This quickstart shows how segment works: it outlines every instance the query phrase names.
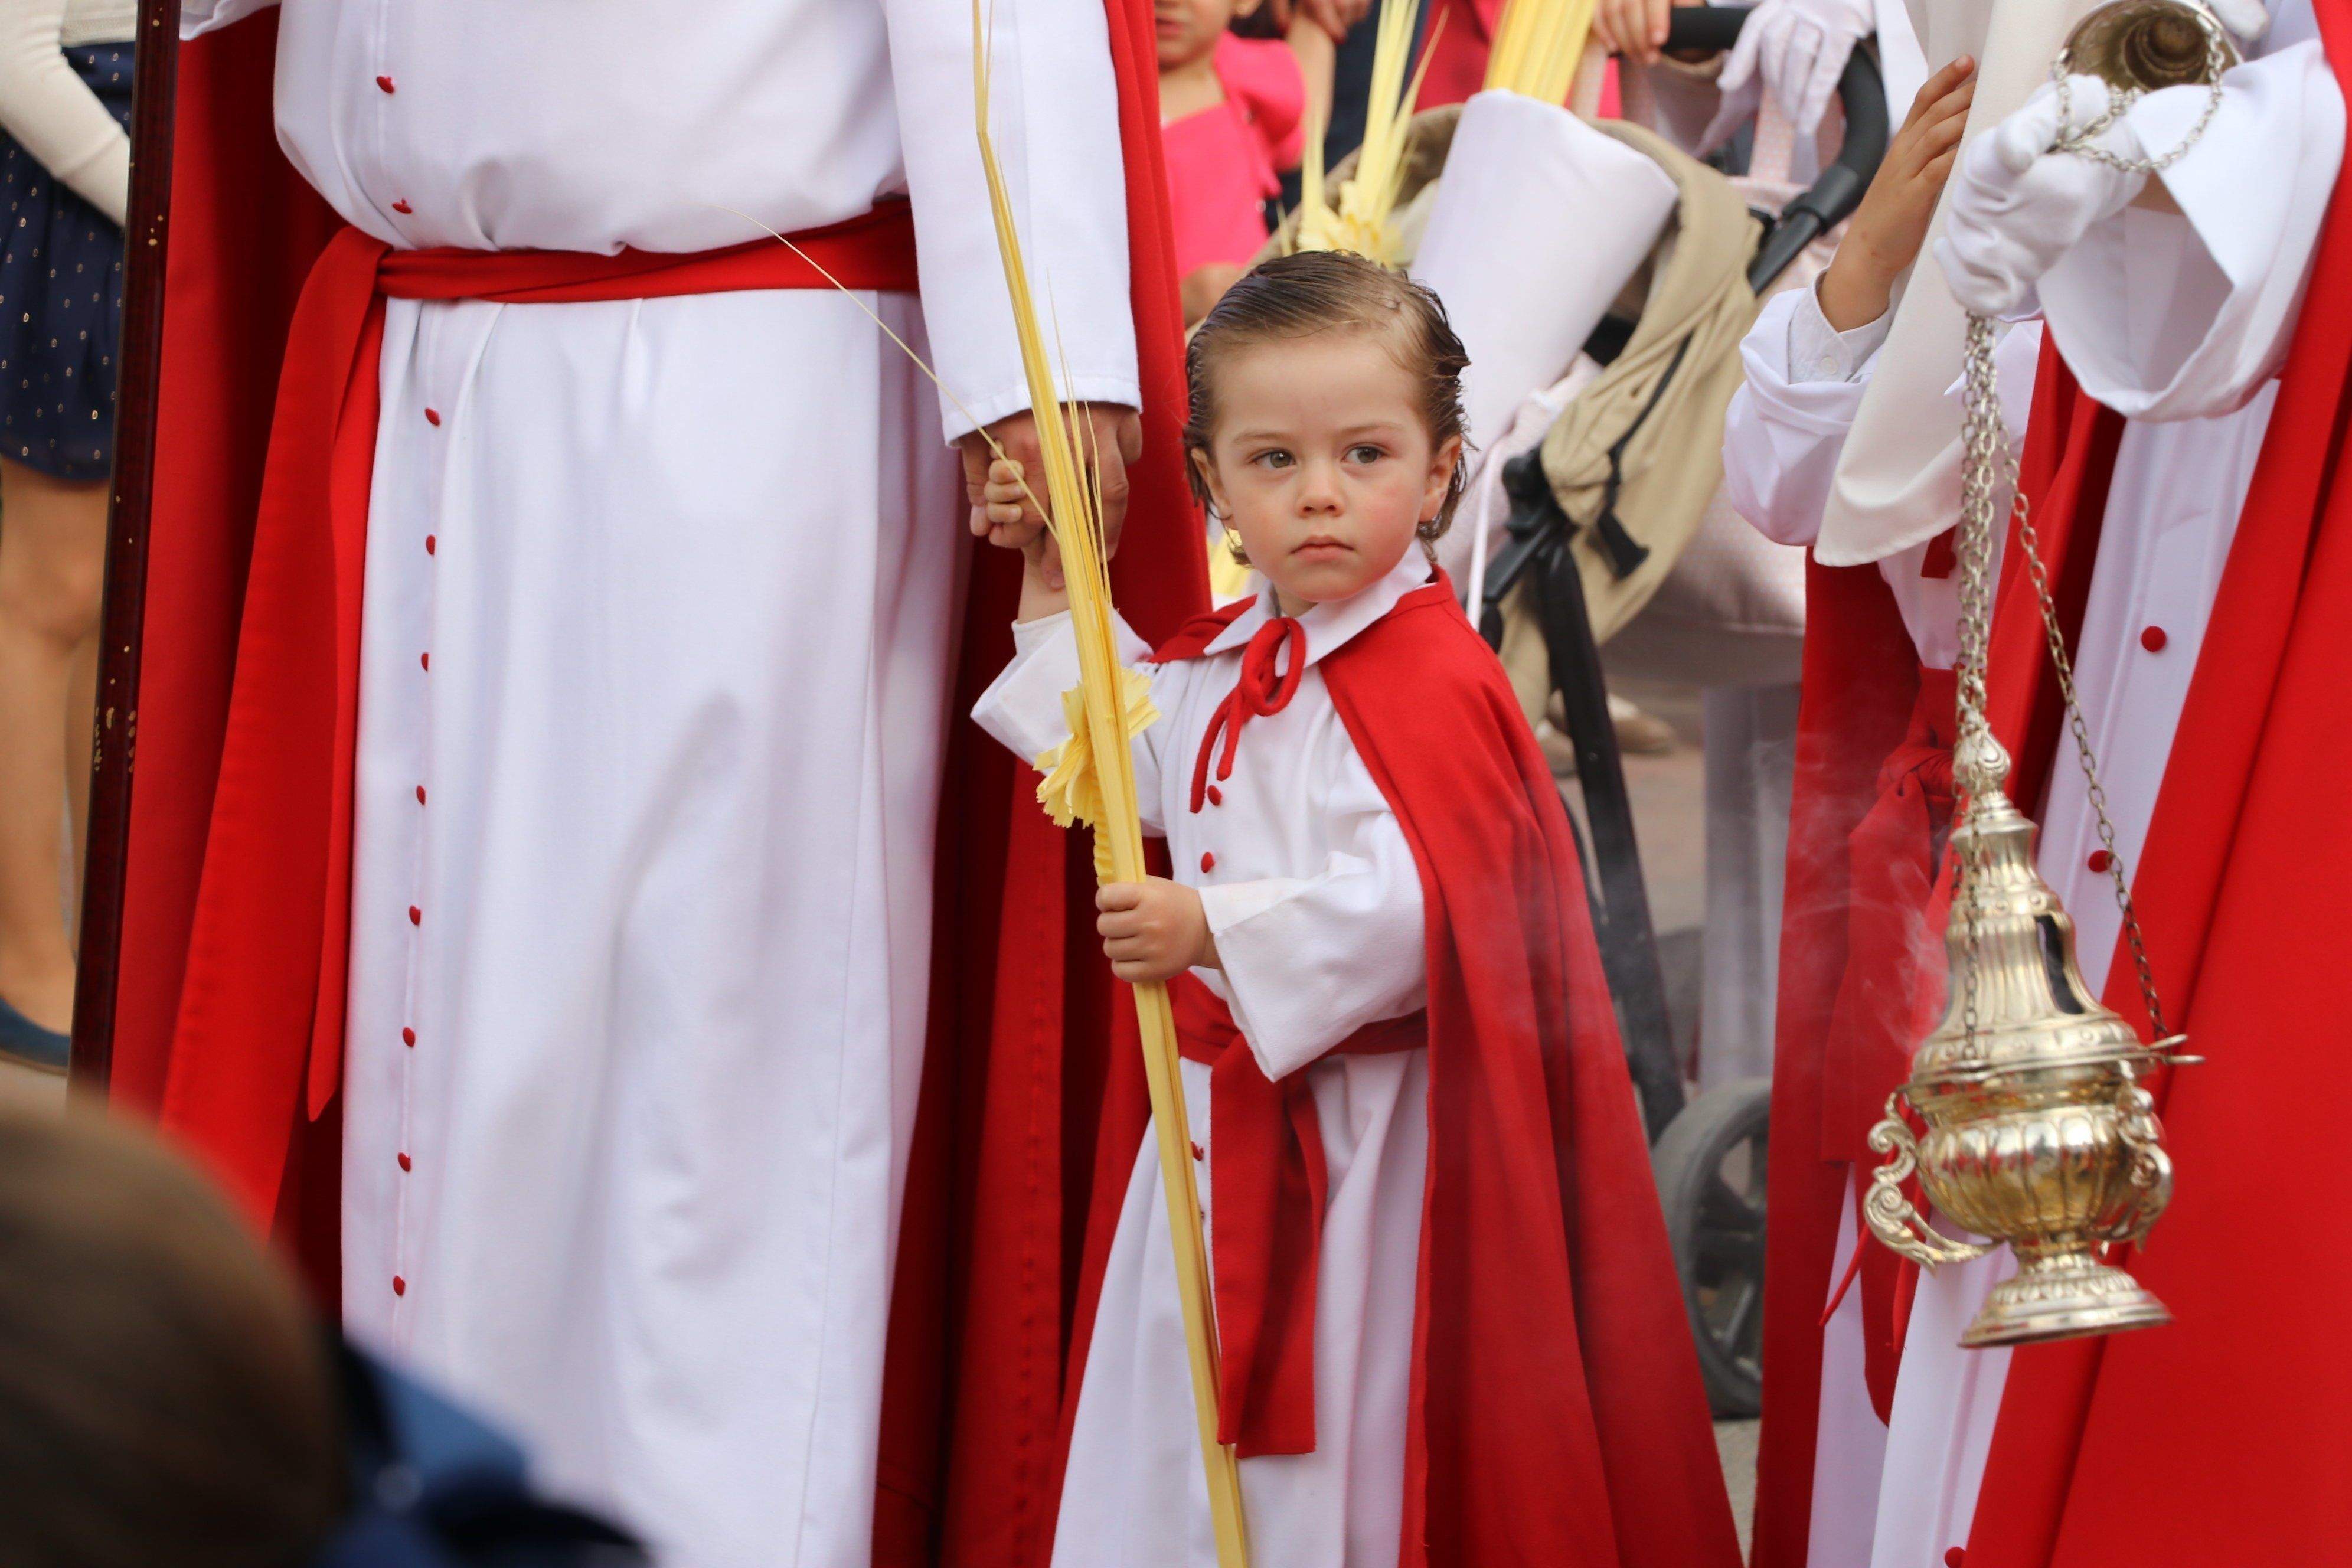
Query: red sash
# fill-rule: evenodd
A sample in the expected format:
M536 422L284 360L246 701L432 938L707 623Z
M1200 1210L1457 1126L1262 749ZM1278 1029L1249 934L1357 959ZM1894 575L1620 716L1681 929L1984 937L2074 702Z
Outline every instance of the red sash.
M339 1087L347 964L352 788L363 556L379 414L379 360L386 298L546 303L631 300L718 292L832 288L911 292L916 287L913 226L906 204L896 202L856 219L795 237L799 251L769 239L695 255L397 250L354 228L343 228L316 259L290 323L255 532L235 677L163 1108L164 1121L194 1139L260 1224L271 1222L297 1119L320 1114Z
M1211 1066L1212 1184L1214 1240L1211 1262L1220 1349L1220 1438L1245 1458L1315 1451L1314 1339L1320 1226L1328 1194L1328 1178L1317 1108L1304 1070L1273 1081L1266 1077L1224 1003L1189 973L1171 985L1182 1058ZM1427 1016L1420 1012L1368 1026L1332 1049L1330 1055L1391 1054L1426 1047Z

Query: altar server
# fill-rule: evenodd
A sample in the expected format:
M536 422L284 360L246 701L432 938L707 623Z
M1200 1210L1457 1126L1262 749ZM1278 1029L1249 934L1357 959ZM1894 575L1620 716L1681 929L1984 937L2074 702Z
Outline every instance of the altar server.
M2046 555L2075 641L2075 673L2118 854L2130 877L2165 1016L2210 1064L2174 1075L2162 1104L2180 1186L2133 1271L2177 1313L2175 1325L2117 1340L2023 1351L1969 1371L1951 1340L1981 1299L1982 1274L1923 1279L1895 1417L1965 1433L1967 1446L1912 1481L1911 1507L1882 1510L1875 1562L1887 1565L1963 1546L1967 1563L2020 1568L2130 1562L2154 1567L2321 1555L2352 1531L2352 1511L2335 1479L2344 1386L2335 1346L2345 1251L2327 1216L2288 1197L2328 1180L2351 1105L2321 1043L2352 998L2340 959L2335 891L2352 861L2352 837L2323 801L2345 763L2346 494L2339 468L2352 357L2352 194L2341 184L2352 12L2341 0L2283 0L2194 144L2153 175L2049 150L2061 122L2049 89L1963 158L1940 258L1960 303L1985 313L2041 307L2054 352L2028 455ZM2110 892L2090 794L2057 720L2032 597L2011 564L1994 626L1994 707L2028 787L2046 776L2040 862L2077 921L2083 968L2110 1004L2148 1027ZM2125 163L2164 159L2195 132L2209 107L2201 88L2149 94L2099 144ZM2097 83L2073 84L2076 124L2104 107Z
M1297 1568L1527 1563L1701 1567L1738 1562L1695 1364L1565 814L1506 679L1425 553L1459 494L1461 350L1433 295L1359 256L1313 251L1267 263L1236 285L1192 340L1190 450L1214 514L1235 531L1266 589L1192 623L1147 664L1160 719L1135 748L1145 827L1166 837L1174 879L1105 889L1102 931L1122 977L1174 982L1223 1354L1222 1436L1237 1445L1253 1556ZM1206 1568L1214 1562L1161 1184L1135 1068L1114 1090L1080 1311L1086 1315L1055 1562L1061 1568ZM1051 584L1033 563L1016 658L977 710L988 729L1025 756L1059 747L1076 652Z
M352 1333L414 1362L529 1436L552 1482L634 1522L680 1568L848 1568L952 1553L1017 1563L1036 1541L1040 1462L1058 1414L1064 1163L1027 1126L1062 1074L1062 1011L1109 1005L1067 967L1063 846L1000 770L950 735L960 665L993 669L1011 582L982 574L966 616L968 501L954 452L1034 439L973 132L973 14L961 0L719 0L683 8L187 0L146 664L116 1085L205 1152L247 1206L335 1279ZM1063 395L1104 455L1110 511L1137 486L1135 613L1163 630L1202 600L1174 445L1175 325L1144 11L1121 0L1004 0L992 8L997 135L1065 343ZM1007 898L1036 917L1017 941L985 940ZM931 358L938 394L883 325Z

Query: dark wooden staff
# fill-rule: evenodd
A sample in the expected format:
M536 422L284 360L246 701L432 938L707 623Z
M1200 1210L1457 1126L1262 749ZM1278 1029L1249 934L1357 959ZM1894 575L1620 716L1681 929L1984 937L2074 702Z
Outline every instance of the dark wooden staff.
M179 0L141 0L135 54L131 175L116 418L116 461L112 478L95 727L70 1071L77 1090L104 1094L110 1076L131 795L134 776L149 530L153 478L180 17Z

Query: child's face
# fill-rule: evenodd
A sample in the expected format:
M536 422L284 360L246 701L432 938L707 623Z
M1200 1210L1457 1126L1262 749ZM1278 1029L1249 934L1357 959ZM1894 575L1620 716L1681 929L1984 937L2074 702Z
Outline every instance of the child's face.
M1387 574L1416 543L1416 529L1438 513L1461 448L1458 437L1435 445L1421 412L1418 385L1377 333L1368 331L1339 331L1231 349L1216 367L1217 428L1207 458L1197 454L1220 518L1238 533L1251 563L1274 584L1286 613L1351 596Z
M1241 9L1235 0L1153 0L1158 65L1164 69L1191 64L1208 55Z

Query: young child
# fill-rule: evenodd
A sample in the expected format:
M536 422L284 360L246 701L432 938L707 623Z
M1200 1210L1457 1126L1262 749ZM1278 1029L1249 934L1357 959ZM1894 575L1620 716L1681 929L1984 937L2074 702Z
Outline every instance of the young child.
M1147 664L1160 720L1135 745L1146 830L1165 836L1176 877L1103 889L1101 932L1120 977L1173 984L1218 1312L1223 1436L1237 1445L1254 1559L1291 1568L1523 1563L1728 1568L1739 1559L1682 1306L1561 800L1499 667L1427 558L1461 488L1460 345L1433 294L1359 257L1329 251L1274 259L1235 283L1192 339L1187 441L1195 489L1265 579L1265 592L1195 621ZM1160 1176L1131 1051L1119 1052L1079 1304L1075 1401L1054 1560L1058 1568L1209 1568L1214 1559ZM1013 662L980 701L974 717L1024 757L1039 758L1066 739L1062 695L1079 679L1052 552L1032 540ZM987 499L1003 543L1022 515L1015 472L1000 464Z
M1260 0L1156 0L1154 10L1164 151L1182 305L1188 327L1200 320L1269 238L1265 204L1280 194L1280 175L1300 162L1310 97L1327 100L1335 45L1317 23L1301 15L1285 39L1239 37L1229 30L1233 21L1254 11Z

